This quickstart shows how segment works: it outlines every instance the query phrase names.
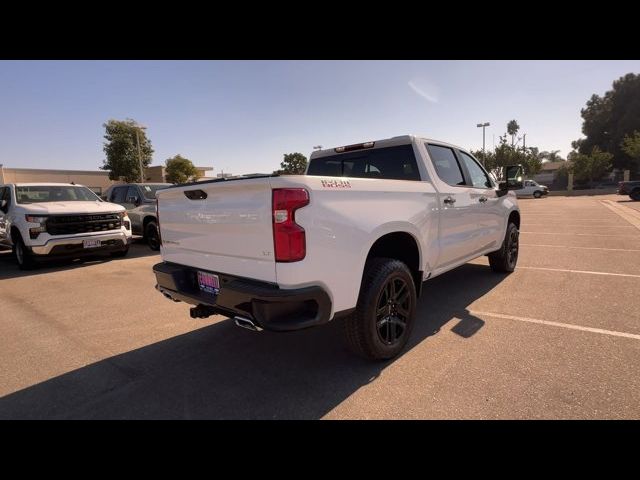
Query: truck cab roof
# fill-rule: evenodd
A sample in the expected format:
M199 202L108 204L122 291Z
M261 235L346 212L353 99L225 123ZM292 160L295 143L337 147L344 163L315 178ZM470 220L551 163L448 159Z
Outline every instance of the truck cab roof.
M419 135L408 134L388 138L364 142L360 144L354 144L334 147L326 149L316 150L311 154L310 159L318 158L345 152L352 150L348 147L356 147L361 145L374 144L363 148L380 148L410 144L417 140L436 144L446 146L464 151L467 151L467 149L445 142L439 140L433 139ZM345 149L339 152L338 149Z

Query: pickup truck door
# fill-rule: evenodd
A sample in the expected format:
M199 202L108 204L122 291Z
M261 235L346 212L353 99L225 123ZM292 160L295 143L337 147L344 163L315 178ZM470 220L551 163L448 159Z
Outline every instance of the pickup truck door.
M428 144L427 149L438 178L434 180L438 191L439 213L439 239L440 253L436 262L436 268L445 268L449 265L457 263L471 256L477 249L477 224L476 217L479 204L477 196L473 198L474 189L467 185L464 175L453 149L447 146L434 144Z
M501 208L501 200L498 196L495 186L487 173L477 160L465 152L458 150L457 153L468 184L472 187L470 192L472 212L476 223L476 241L475 246L477 251L486 250L492 247L499 248L502 241L504 222L504 212Z

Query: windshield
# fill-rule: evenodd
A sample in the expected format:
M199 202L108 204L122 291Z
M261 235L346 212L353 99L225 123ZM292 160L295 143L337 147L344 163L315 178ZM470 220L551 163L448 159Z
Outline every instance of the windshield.
M172 184L144 184L139 186L143 193L144 197L149 200L155 200L157 191L163 189L168 188Z
M86 201L101 201L98 196L94 194L91 190L86 187L76 186L16 186L16 195L17 203L22 204L53 202Z

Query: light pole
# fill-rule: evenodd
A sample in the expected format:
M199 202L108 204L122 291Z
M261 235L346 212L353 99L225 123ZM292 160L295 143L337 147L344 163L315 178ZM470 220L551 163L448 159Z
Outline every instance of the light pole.
M489 121L484 123L481 123L477 124L477 127L481 127L483 130L483 165L485 165L485 159L486 155L485 150L485 128L490 125Z
M141 183L144 183L144 174L142 158L141 151L139 136L139 131L146 128L145 126L138 124L136 124L136 137L138 154L140 173L140 177Z

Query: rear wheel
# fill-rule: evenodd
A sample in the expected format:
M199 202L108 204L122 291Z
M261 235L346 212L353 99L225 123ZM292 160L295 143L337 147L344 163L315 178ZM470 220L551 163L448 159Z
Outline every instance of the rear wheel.
M540 191L535 191L533 194L534 198L541 198L542 194Z
M33 269L35 265L31 252L29 252L24 243L20 235L17 233L15 240L13 248L13 252L18 266L21 270L29 270Z
M160 249L160 240L157 225L155 221L150 221L145 228L145 237L148 245L152 250L156 251Z
M410 335L414 321L417 299L415 285L409 268L399 260L384 258L376 258L367 263L356 309L356 311L344 321L345 335L349 348L355 353L369 360L386 360L397 356L404 348Z
M517 226L513 223L509 223L507 229L506 234L501 247L498 251L490 253L488 256L491 269L496 272L510 273L514 271L516 266L519 249L519 232Z
M640 201L640 188L636 188L629 195L632 200L636 201Z

